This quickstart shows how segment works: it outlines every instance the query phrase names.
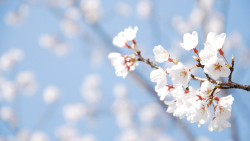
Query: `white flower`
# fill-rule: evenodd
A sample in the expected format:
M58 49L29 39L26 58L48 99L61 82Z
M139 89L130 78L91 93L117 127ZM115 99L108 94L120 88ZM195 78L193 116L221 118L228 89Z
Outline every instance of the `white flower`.
M169 57L169 53L160 45L156 46L155 46L153 50L155 57L155 61L160 62L158 63L162 63L168 61Z
M50 48L54 47L57 43L58 42L56 37L48 34L44 34L40 36L38 40L39 44L41 47Z
M193 103L194 105L192 110L189 114L187 118L188 121L192 123L197 122L199 127L200 127L200 124L204 124L207 121L209 117L209 112L207 104L203 101L197 100L199 101L197 101Z
M179 84L183 86L183 87L187 87L190 80L191 79L190 72L181 62L178 62L178 64L173 66L168 72L170 77L172 77L172 81L174 86Z
M220 132L227 127L231 127L231 124L229 122L222 118L219 118L215 117L210 123L208 129L210 131L215 131L219 130L219 132Z
M189 51L197 47L198 43L198 36L196 31L193 31L192 34L188 33L184 34L183 39L183 43L180 43L181 47L184 48L184 49Z
M81 30L81 27L75 22L69 19L63 19L60 23L61 30L62 30L64 34L68 37L73 37L79 34Z
M150 16L152 9L152 5L150 1L148 0L141 0L137 3L136 12L139 17L139 18L144 19L148 18Z
M125 58L123 57L124 56L119 53L110 53L108 57L111 61L111 64L114 66L121 65L119 64L124 64L125 62Z
M204 68L204 72L211 75L213 79L218 79L220 77L227 77L230 73L230 71L228 67L226 67L224 62L222 58L217 58L219 57L215 56L214 57L213 56L205 66Z
M79 120L84 116L87 114L87 110L88 110L86 106L84 104L80 103L75 103L77 104L70 104L63 107L63 114L65 119L70 122L74 122L73 123L78 121Z
M83 14L85 18L88 23L93 24L97 23L101 18L102 14L100 8L101 10L100 4L100 0L81 0L80 5L80 7L83 12Z
M46 87L43 94L43 98L46 103L51 104L55 102L59 97L59 95L60 93L58 88L54 86L50 86Z
M2 82L4 83L0 85L2 86L0 86L2 98L8 101L13 101L15 98L17 94L17 85L15 83L11 82Z
M210 59L211 58L215 56L217 56L217 50L216 50L210 46L205 46L203 50L200 51L199 55L201 59L200 63L203 65L207 65L206 64Z
M164 101L165 104L168 105L168 108L166 112L171 113L173 113L176 109L177 108L176 103L178 101L174 100L171 100L173 101Z
M44 133L40 131L36 131L31 135L30 140L31 141L49 141L49 137Z
M62 57L68 54L70 50L70 46L66 43L59 43L55 45L54 50L55 54L60 57Z
M130 27L124 30L124 36L128 41L132 41L136 38L136 34L138 30L138 28L136 25L133 30L131 27Z
M111 58L111 62L112 64L115 68L116 72L115 72L117 76L123 76L123 78L125 78L129 71L133 71L135 70L135 66L139 65L138 64L137 60L136 62L136 56L134 55L127 56L129 55L124 56L120 54L116 53L110 53L108 57L109 57L110 60Z
M121 47L121 48L126 46L127 45L127 41L125 37L124 36L124 32L120 32L117 37L116 35L113 39L113 45L118 46L116 47Z
M20 88L26 93L30 95L35 93L37 89L38 85L37 87L37 82L36 82L34 73L30 71L25 71L27 72L22 72L18 74L17 78L17 82Z
M11 49L9 50L11 51L7 51L9 52L3 54L1 57L0 62L0 66L2 70L8 71L14 67L14 66L17 62L22 60L24 55L24 52L22 50L15 48Z
M223 45L224 45L224 41L226 37L226 34L224 33L220 33L222 34L218 35L215 33L211 32L207 35L207 39L205 45L205 46L209 45L216 50L222 49Z
M171 93L174 88L173 86L166 85L168 84L167 83L160 85L156 85L155 90L157 93L157 95L161 98L159 99L163 101L167 95L171 94Z
M215 109L215 117L219 117L224 119L228 119L231 115L231 106L234 100L234 98L230 95L229 95L225 97L221 97L218 102L218 104Z
M200 90L200 94L202 98L206 98L211 95L212 92L215 87L214 86L211 82L207 81L206 81L202 83L201 86ZM217 89L216 89L214 93L215 94L219 92L221 90Z
M167 81L166 76L166 71L164 69L160 68L159 69L153 70L150 74L150 78L152 82L157 82L157 85L161 85L161 84L165 85Z

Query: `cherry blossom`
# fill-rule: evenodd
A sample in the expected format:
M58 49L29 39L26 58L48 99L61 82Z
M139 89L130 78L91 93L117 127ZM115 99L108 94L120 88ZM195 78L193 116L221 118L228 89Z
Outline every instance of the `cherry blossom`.
M224 33L220 33L222 34L218 35L215 33L211 32L207 35L207 39L205 44L206 46L209 45L213 47L214 49L218 50L223 48L225 37L226 39L226 34Z
M221 97L218 102L215 109L215 117L220 117L226 119L228 119L231 115L231 106L234 100L234 98L230 95L226 96L228 97Z
M206 81L202 83L201 86L200 91L200 95L202 98L206 98L211 95L212 92L215 87L214 86L211 82L207 81ZM215 94L219 93L220 90L218 89L216 89L215 93L214 91Z
M113 44L118 47L122 47L121 48L126 46L127 45L127 41L125 37L124 36L124 32L120 32L117 37L116 35L113 39Z
M195 49L198 45L198 35L196 31L193 31L192 34L188 33L184 34L183 39L183 43L180 43L181 47L184 48L184 49L189 51Z
M153 70L150 74L150 78L152 82L157 82L157 85L161 85L161 84L165 85L167 81L166 76L166 71L164 69L160 68L156 70Z
M230 72L229 68L225 66L225 64L222 58L217 58L219 57L215 56L214 57L213 56L205 66L204 68L204 72L211 75L213 79L218 79L220 77L225 77L229 76Z
M44 91L43 96L44 101L49 104L51 104L55 102L59 97L60 93L58 88L54 86L47 86Z
M215 131L219 130L219 132L220 132L227 127L231 127L231 124L223 118L218 117L220 118L218 118L217 117L213 118L213 119L210 123L208 129L210 131Z
M158 63L162 63L168 61L169 57L169 53L160 45L156 46L155 46L153 50L155 57L155 61L160 62Z
M131 27L130 27L124 30L124 36L128 41L132 41L136 38L136 34L138 30L138 28L136 25L133 30Z
M181 62L178 62L178 64L173 66L169 71L166 72L168 72L170 77L172 77L172 81L174 85L178 85L179 84L183 85L183 87L187 87L190 80L191 79L190 72Z
M199 54L201 61L199 62L203 65L206 65L207 61L208 63L209 61L212 57L217 56L217 49L216 51L213 47L212 49L212 46L208 45L209 46L205 46L203 50L201 50Z
M125 39L125 32L120 32L118 36L114 38L113 43L121 48L126 46L135 52L133 55L122 55L118 53L111 53L109 57L113 66L115 66L117 76L121 76L125 77L129 71L134 70L136 64L141 61L156 69L150 72L150 80L153 82L157 82L155 89L160 100L169 106L166 112L171 113L175 116L181 119L187 116L187 120L192 123L196 122L199 127L207 122L211 115L208 110L210 106L213 106L215 116L211 122L208 128L211 131L221 131L225 128L231 126L229 122L225 121L231 116L231 106L234 100L232 96L223 97L219 99L216 95L221 91L219 90L224 88L220 86L225 86L225 89L229 88L231 83L224 82L229 85L220 84L220 81L215 81L220 77L225 77L229 76L228 82L231 82L230 69L232 73L234 62L234 56L231 60L232 66L230 66L228 61L226 66L222 58L217 57L217 53L218 49L223 58L227 61L223 53L222 49L226 35L224 33L220 35L211 32L208 36L204 48L199 52L196 48L198 45L198 36L196 31L193 31L192 34L186 33L183 37L183 43L181 43L181 47L189 51L194 49L194 53L198 56L193 57L197 64L188 69L174 57L170 59L170 55L161 45L155 46L153 50L155 61L162 63L167 61L174 64L171 68L164 69L156 65L149 59L143 58L139 49L134 40L136 34L137 28L133 29L130 27L124 30L132 37L129 39ZM125 100L124 94L122 92L121 96L117 96L118 100L115 104L116 106L115 110L117 113L117 120L122 129L133 128L133 123L131 118L132 112L129 102ZM201 68L204 72L207 78L201 78L191 74L191 70L198 67ZM143 121L151 121L154 116L153 112L149 112L149 115L145 116L146 112L144 110L141 117ZM200 81L200 88L196 89L188 85L191 79ZM167 73L171 79L173 85L169 85L167 82ZM133 41L132 48L127 44L127 40ZM164 101L167 95L173 99L169 101ZM208 75L212 75L210 79ZM124 111L121 113L116 111ZM196 71L192 71L193 74ZM118 106L119 104L124 106Z
M110 53L108 57L110 60L111 58L111 63L114 67L115 65L116 75L119 76L123 76L123 78L125 78L129 71L133 71L135 70L135 66L139 65L138 64L138 62L136 60L134 55L127 56L129 55L124 56L120 54L120 55L117 53Z

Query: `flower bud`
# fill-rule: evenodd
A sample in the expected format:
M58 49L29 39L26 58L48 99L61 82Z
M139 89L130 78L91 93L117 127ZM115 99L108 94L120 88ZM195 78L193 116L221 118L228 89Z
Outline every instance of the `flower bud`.
M234 55L232 55L231 61L233 62L235 59L234 60Z
M220 85L214 85L215 88L220 88Z
M200 60L199 59L198 57L194 56L193 55L193 59L196 61Z
M175 58L173 58L173 60L174 64L178 64L178 60Z

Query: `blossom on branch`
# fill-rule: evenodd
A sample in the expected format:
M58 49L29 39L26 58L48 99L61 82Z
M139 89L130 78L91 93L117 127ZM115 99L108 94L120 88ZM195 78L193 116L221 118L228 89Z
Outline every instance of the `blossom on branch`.
M162 63L168 61L169 57L169 53L160 45L156 46L155 46L153 50L155 57L155 61L160 62L158 63Z
M205 66L204 68L204 72L211 75L213 79L218 79L220 77L225 77L229 76L230 72L230 69L227 67L226 66L222 58L217 58L219 57L215 56L214 57L213 56Z
M198 44L198 35L196 31L193 31L192 34L188 33L184 34L183 39L183 43L180 43L181 47L185 49L186 50L190 51L196 48Z

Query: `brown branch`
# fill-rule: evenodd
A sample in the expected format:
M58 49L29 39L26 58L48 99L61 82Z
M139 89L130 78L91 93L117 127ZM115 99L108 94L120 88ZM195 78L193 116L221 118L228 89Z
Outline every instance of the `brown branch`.
M153 68L157 69L160 67L158 66L152 63L154 62L150 61L150 59L146 59L141 56L141 51L137 51L137 53L138 59L136 60L144 62L149 65Z
M228 80L230 82L232 82L232 74L234 70L234 57L232 57L232 66L230 68L230 74Z

